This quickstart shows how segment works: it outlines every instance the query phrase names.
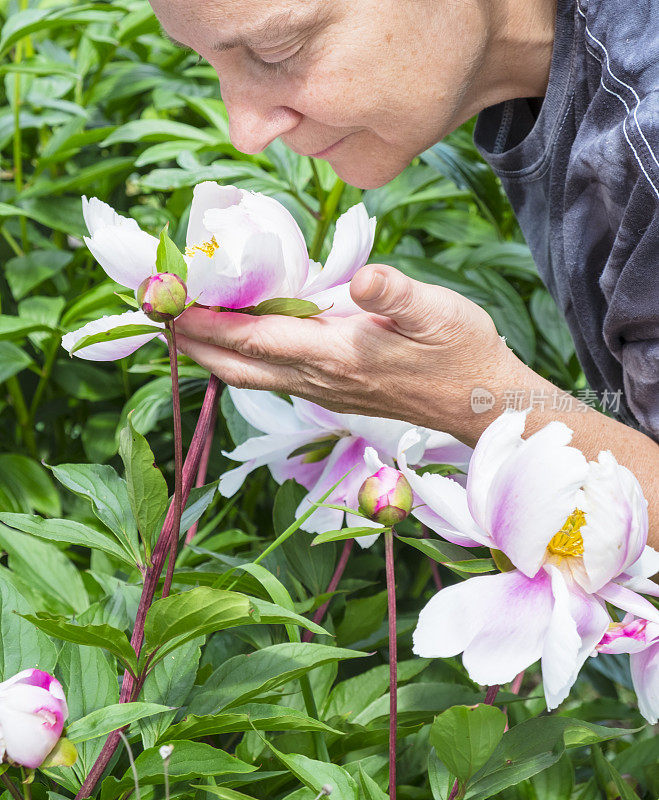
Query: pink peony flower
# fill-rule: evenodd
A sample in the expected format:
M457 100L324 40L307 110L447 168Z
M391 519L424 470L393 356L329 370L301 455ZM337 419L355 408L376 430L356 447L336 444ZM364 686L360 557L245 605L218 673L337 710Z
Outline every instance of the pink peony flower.
M68 715L66 700L61 684L51 675L38 669L27 669L0 684L0 759L34 769L39 767L56 745L62 733L64 723Z

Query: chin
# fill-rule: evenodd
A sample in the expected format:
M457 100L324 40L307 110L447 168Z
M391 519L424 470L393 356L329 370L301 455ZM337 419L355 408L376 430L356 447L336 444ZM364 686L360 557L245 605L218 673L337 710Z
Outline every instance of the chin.
M388 163L383 160L368 157L359 159L328 159L330 164L338 176L345 182L350 185L363 190L374 189L384 186L396 177L407 167L409 162Z

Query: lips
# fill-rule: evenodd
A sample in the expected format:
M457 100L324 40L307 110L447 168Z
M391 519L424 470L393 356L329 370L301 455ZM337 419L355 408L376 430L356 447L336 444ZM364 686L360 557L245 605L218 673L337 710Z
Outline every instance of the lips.
M321 150L314 152L309 152L307 148L299 149L284 142L292 150L300 155L315 158L325 158L340 144L352 134L348 134Z

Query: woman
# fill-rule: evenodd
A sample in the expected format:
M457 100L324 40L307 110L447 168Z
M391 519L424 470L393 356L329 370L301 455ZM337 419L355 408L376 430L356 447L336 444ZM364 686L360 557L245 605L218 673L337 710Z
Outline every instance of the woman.
M449 289L421 284L384 265L368 265L352 279L352 298L367 314L331 319L258 318L190 309L179 321L180 349L231 385L288 392L341 411L394 417L450 432L472 446L513 391L527 406L539 397L527 422L527 434L558 418L575 431L574 444L590 457L607 448L639 477L649 503L651 542L659 546L659 446L659 232L659 37L657 0L641 0L627 9L606 0L476 0L166 0L150 0L167 34L197 51L216 69L229 115L232 141L240 151L256 154L278 136L296 152L328 160L341 178L364 189L382 185L401 172L410 160L479 111L475 142L503 181L541 274L567 319L587 378L603 402L619 399L619 422L583 405L578 411L556 399L555 388L516 358L482 309Z

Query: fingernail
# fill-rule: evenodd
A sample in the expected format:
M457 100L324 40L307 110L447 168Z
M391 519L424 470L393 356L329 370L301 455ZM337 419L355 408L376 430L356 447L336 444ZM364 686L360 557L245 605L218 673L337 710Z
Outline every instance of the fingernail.
M376 300L384 291L386 283L386 279L383 273L378 270L374 270L371 281L366 291L363 295L363 299L369 301Z

